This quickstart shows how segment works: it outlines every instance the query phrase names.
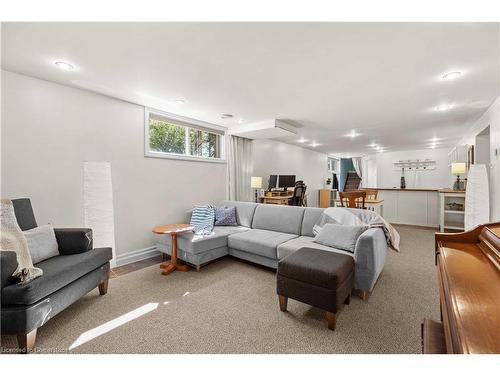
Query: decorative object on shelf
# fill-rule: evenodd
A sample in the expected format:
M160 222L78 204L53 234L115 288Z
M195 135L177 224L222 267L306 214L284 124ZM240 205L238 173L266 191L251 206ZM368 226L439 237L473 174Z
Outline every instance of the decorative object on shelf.
M411 171L414 170L420 171L427 170L432 170L436 168L436 161L431 159L417 159L413 160L399 160L393 163L393 170L400 170L404 168Z
M404 172L404 166L402 169L402 173L401 177L400 186L401 189L405 189L406 188L406 184Z
M453 202L446 204L446 210L453 211L464 211L464 204L456 203L457 202Z
M489 180L485 164L472 164L469 172L468 179L468 185L465 196L465 217L464 222L465 230L469 230L478 225L486 223L490 221L489 194Z
M253 177L252 175L251 180L251 188L254 189L255 189L255 202L259 201L258 200L258 192L262 187L262 177Z
M453 186L453 190L463 190L460 179L460 174L465 174L467 170L466 165L466 163L459 162L461 163L452 163L451 168L451 170L452 174L456 174L457 175L457 179L454 184Z
M327 189L331 189L332 187L332 178L330 177L328 177L325 182L325 188Z

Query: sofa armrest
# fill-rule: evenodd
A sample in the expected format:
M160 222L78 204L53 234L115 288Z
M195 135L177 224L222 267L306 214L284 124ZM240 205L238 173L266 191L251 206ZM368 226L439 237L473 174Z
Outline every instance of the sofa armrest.
M0 264L1 288L2 288L15 282L15 280L12 276L18 265L16 252L12 251L0 251Z
M373 288L385 264L386 255L388 247L385 235L382 228L370 228L363 233L358 239L355 248L354 256L355 260L355 273L356 275L354 288L360 290L371 291Z
M59 253L62 255L69 255L81 253L91 250L93 247L93 243L92 230L87 228L55 228L54 230L59 249Z

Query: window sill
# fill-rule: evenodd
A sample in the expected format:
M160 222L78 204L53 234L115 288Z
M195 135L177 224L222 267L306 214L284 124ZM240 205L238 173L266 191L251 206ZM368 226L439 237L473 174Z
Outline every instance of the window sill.
M145 157L155 158L168 159L187 161L196 162L204 162L220 164L227 164L227 161L224 159L209 158L193 156L172 154L164 153L146 152Z

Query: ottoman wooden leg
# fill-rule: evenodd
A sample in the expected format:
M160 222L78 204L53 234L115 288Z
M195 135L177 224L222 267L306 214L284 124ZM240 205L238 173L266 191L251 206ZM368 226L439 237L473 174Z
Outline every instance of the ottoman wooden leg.
M288 297L280 295L279 296L279 300L280 310L283 311L287 311L287 307Z
M326 311L326 318L328 325L328 329L333 330L335 330L336 324L336 314L331 312Z

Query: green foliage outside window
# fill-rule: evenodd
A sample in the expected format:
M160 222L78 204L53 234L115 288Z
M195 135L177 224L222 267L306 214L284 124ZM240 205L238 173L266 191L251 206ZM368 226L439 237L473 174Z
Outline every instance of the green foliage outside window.
M151 151L156 152L176 154L212 158L220 158L220 135L218 134L192 128L190 128L151 118L149 124L149 146ZM186 130L188 133L188 137L186 140Z

